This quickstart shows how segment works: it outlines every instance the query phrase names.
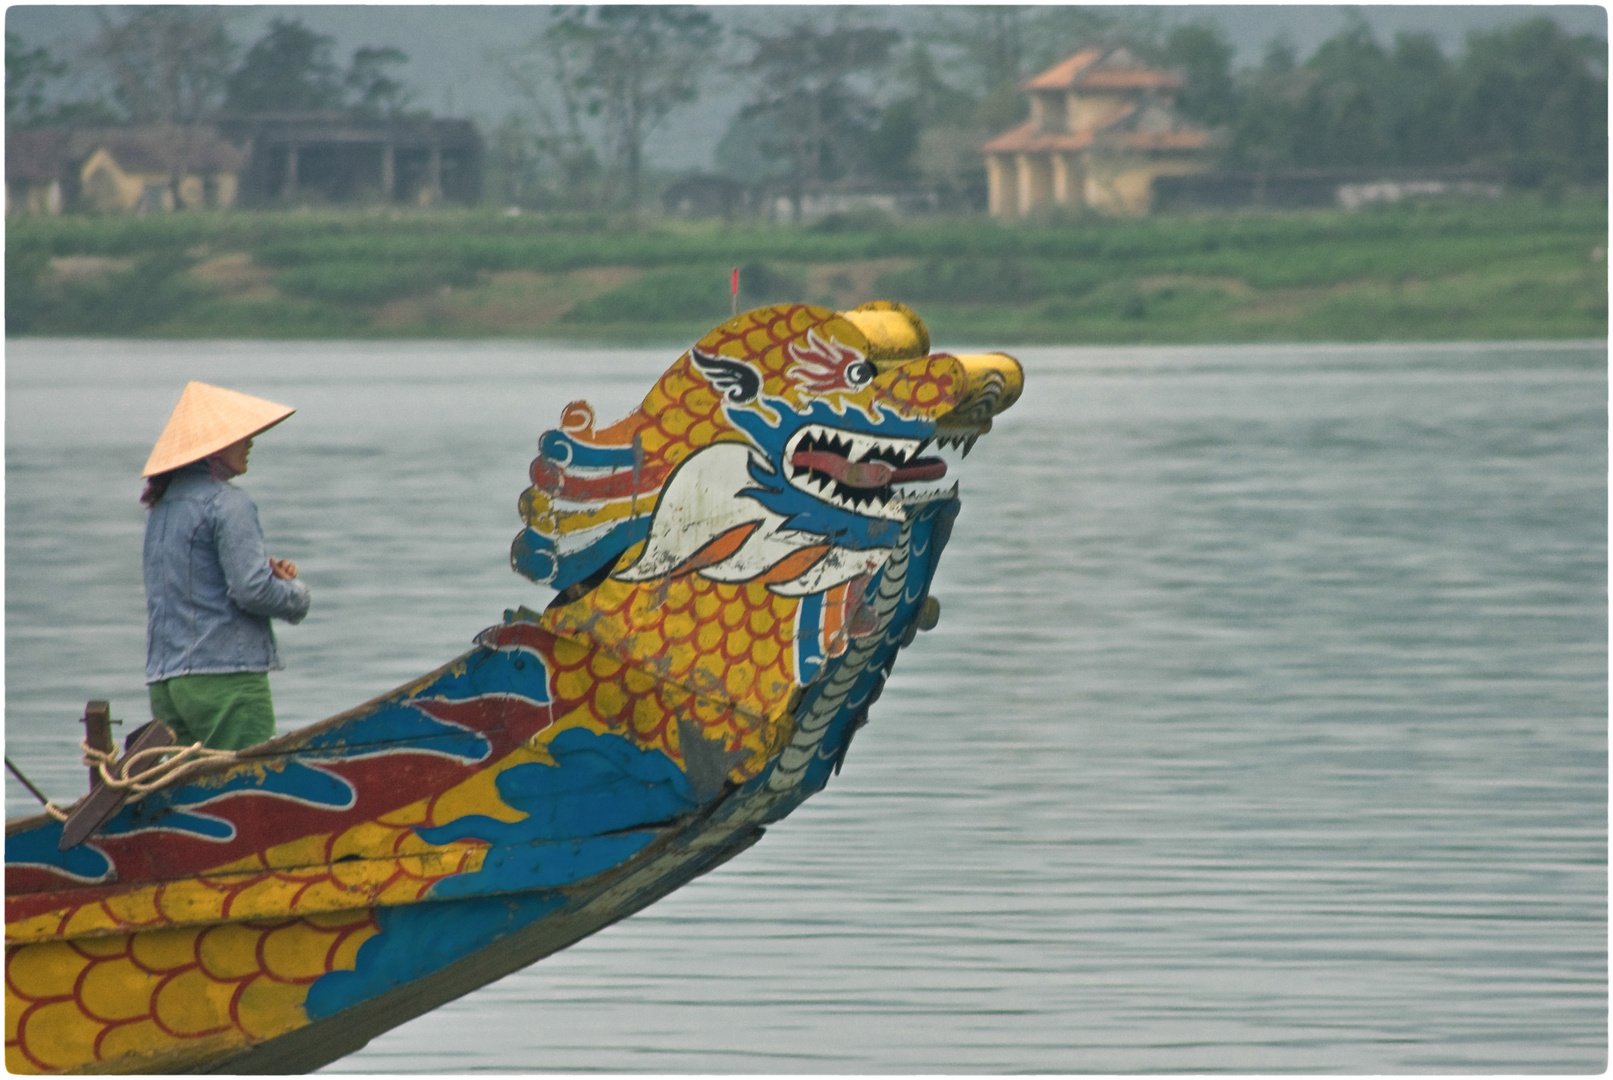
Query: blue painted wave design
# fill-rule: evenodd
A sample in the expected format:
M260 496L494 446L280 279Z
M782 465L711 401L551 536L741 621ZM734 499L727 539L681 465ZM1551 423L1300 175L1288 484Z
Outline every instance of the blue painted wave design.
M491 743L479 732L431 717L407 704L389 702L367 715L355 718L332 729L315 735L294 752L300 756L320 758L356 758L400 751L428 752L457 758L468 763L484 760L491 751ZM454 685L457 681L444 676L416 695L423 698L442 697L453 699L470 697L474 694Z
M48 868L86 882L97 882L106 879L113 869L110 859L102 852L90 844L79 845L65 852L57 851L64 823L52 820L38 828L6 837L5 844L5 861L8 867L36 866Z
M533 763L514 766L500 773L495 782L502 802L528 816L513 824L478 815L464 817L440 827L416 830L423 840L438 845L465 839L481 839L497 847L561 840L586 839L669 820L699 809L693 790L683 771L663 751L641 749L622 737L575 728L558 734L547 747L556 765ZM438 883L438 891L456 882L467 883L481 875L464 875Z
M558 889L614 868L647 847L660 834L650 827L692 812L698 807L687 778L672 760L659 750L642 750L621 737L574 729L559 734L548 747L557 764L522 764L503 771L496 782L501 799L528 816L512 824L474 815L417 832L433 845L475 838L492 844L479 871L439 880L423 902L378 910L381 932L361 946L354 971L329 973L313 984L305 1008L315 1020L427 975L553 912L565 902Z
M482 897L449 903L424 903L379 909L375 915L381 931L360 946L354 970L326 973L311 986L304 1007L310 1020L318 1020L393 989L407 985L501 939L564 906L564 897L554 891L533 891L524 894Z
M234 770L221 780L206 779L171 790L157 792L127 805L99 831L105 836L128 835L155 830L172 831L221 842L234 838L235 825L219 817L182 808L203 806L227 797L251 794L341 811L354 805L356 793L348 780L300 759L342 760L403 751L441 754L471 763L486 759L492 744L480 733L429 716L401 702L389 702L367 715L354 718L330 730L313 735L288 758L266 760L263 767ZM430 684L428 695L461 698L488 691L472 689L467 676L449 673ZM501 685L530 687L534 679L517 679L506 654L493 654L505 657L503 663L490 665L490 682ZM546 689L547 678L540 676L535 682Z
M109 836L128 835L155 830L179 832L211 840L226 841L235 837L235 826L228 821L208 814L186 812L182 807L196 807L231 796L247 793L341 811L353 805L356 791L345 779L314 766L305 765L293 759L274 763L260 769L245 769L227 775L222 782L201 781L174 789L152 793L142 800L125 805L98 833Z
M234 796L255 795L338 811L354 806L356 792L347 780L318 766L317 759L338 760L404 751L436 753L472 763L486 759L492 744L478 732L429 716L397 699L326 732L313 735L289 757L266 760L262 767L241 769L155 793L126 805L96 833L103 836L127 836L155 831L173 832L222 843L235 838L236 828L229 820L200 811L200 807ZM542 703L548 700L547 675L541 661L508 651L480 650L466 658L465 671L450 670L427 687L419 696L460 700L487 693L517 693ZM112 870L106 856L87 844L62 853L55 850L62 827L54 822L7 839L6 863L44 866L83 880L101 880ZM317 763L305 763L298 758L315 758Z
M502 648L479 647L451 666L443 675L412 695L412 699L464 700L488 694L508 694L520 696L539 703L547 703L550 699L547 667L541 656L530 649L519 646L507 646ZM458 729L481 739L477 733Z

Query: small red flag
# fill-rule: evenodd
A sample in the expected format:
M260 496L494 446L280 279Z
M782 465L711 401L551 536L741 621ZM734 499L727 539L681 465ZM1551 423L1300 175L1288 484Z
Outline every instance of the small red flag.
M737 300L739 292L739 267L733 267L731 273L731 314L737 315Z

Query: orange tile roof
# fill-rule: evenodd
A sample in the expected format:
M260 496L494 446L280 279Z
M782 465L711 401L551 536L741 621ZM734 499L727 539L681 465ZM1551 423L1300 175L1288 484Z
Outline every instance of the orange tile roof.
M1102 49L1085 49L1073 55L1051 68L1025 81L1020 88L1027 90L1048 90L1067 89L1073 86L1078 73L1101 57Z
M984 153L1005 153L1059 150L1080 150L1090 146L1095 132L1090 129L1077 133L1043 133L1038 130L1033 122L1028 121L1018 127L995 137L981 147Z
M1179 89L1183 84L1181 78L1168 71L1140 66L1090 69L1107 54L1107 50L1088 48L1080 51L1021 84L1022 89L1028 91L1066 90L1075 88L1112 89Z
M1189 151L1202 149L1210 145L1214 137L1209 131L1194 127L1187 127L1166 131L1115 131L1109 130L1136 112L1136 104L1129 103L1118 108L1096 125L1078 132L1042 132L1030 120L993 138L981 146L982 153L1006 153L1083 150L1101 140L1107 145L1136 150L1168 151L1173 150Z
M1082 88L1104 89L1180 89L1184 80L1169 72L1155 69L1132 68L1103 70L1093 72L1078 81Z

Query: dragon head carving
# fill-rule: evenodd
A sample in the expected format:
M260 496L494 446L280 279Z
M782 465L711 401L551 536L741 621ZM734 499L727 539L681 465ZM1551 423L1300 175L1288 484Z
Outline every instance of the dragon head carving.
M776 305L739 315L707 334L664 373L636 410L619 422L599 428L587 403L569 404L557 429L543 433L520 509L527 525L511 548L516 570L560 591L543 620L555 632L722 704L726 729L700 733L735 759L731 780L757 774L789 739L802 692L845 656L851 641L883 633L900 638L927 586L928 573L900 611L873 603L886 563L917 543L929 552L929 570L956 507L953 472L961 457L1020 392L1023 374L1012 357L932 354L923 324L902 305L882 301L844 314L808 305ZM649 708L638 725L647 732L662 722L664 742L682 741Z

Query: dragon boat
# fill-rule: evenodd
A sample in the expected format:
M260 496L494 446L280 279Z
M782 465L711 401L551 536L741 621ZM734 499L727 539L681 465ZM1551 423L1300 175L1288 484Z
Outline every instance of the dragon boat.
M357 1050L376 1035L544 957L638 910L743 851L837 772L900 650L937 617L929 585L959 506L953 469L1022 389L1022 369L1011 356L932 353L925 325L903 305L879 301L848 312L781 304L736 315L683 353L626 419L600 428L586 403L567 405L557 429L544 432L519 506L525 525L510 549L514 570L557 591L545 610L510 609L449 664L364 705L197 770L127 802L80 839L47 814L6 824L6 1063L11 1072L292 1072L312 1070Z

